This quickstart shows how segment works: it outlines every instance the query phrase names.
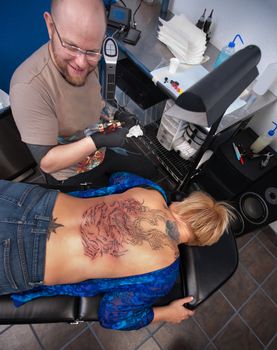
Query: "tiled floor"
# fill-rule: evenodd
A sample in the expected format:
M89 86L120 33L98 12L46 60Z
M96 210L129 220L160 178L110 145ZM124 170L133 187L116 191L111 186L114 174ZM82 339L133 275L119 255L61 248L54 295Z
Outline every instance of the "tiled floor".
M237 239L240 261L237 271L225 285L198 308L194 317L178 325L164 324L151 325L138 331L126 332L113 331L104 329L96 322L75 325L61 324L51 324L0 326L0 349L7 350L24 349L63 350L87 349L96 350L198 350L204 349L211 350L226 350L231 349L248 350L263 349L272 350L277 349L277 250L277 235L268 227L245 235ZM41 177L33 177L32 182L41 182Z

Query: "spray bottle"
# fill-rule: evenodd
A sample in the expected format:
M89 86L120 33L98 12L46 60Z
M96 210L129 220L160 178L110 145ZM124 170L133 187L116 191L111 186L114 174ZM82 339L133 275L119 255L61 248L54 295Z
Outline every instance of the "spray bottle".
M239 38L241 41L243 45L244 43L242 38L239 33L234 37L233 41L229 42L228 46L223 47L219 54L218 55L214 64L214 68L215 68L235 53L235 42L236 38Z
M276 133L277 127L277 123L276 123L272 121L272 122L275 126L276 127L272 129L258 137L252 145L251 143L250 149L254 152L252 153L257 153L261 151L272 142Z

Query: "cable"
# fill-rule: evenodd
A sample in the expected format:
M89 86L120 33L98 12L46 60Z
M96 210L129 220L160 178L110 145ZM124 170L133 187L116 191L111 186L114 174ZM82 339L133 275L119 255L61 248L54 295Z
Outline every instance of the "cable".
M141 7L142 3L143 0L140 0L140 2L138 6L134 12L133 15L133 19L132 20L133 24L133 28L136 29L136 27L135 16L140 7Z
M126 28L126 26L123 26L123 25L115 31L112 35L112 37L113 37L118 34L121 34L123 31L124 33L124 31Z
M125 6L123 7L127 7L123 0L120 0L120 2Z

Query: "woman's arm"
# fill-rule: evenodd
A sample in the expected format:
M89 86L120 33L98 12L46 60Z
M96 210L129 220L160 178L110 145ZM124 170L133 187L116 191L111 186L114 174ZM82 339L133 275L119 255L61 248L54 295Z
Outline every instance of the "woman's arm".
M192 301L194 297L185 297L187 298L178 299L170 303L169 305L161 307L154 307L153 309L154 313L154 317L152 321L152 323L157 322L162 322L179 323L184 320L194 315L195 311L190 310L185 308L184 305L185 304Z

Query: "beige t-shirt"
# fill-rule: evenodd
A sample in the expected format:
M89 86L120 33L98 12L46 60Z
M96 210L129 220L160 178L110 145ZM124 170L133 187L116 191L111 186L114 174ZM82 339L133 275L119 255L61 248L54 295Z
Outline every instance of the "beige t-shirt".
M101 88L98 77L98 72L94 71L90 74L84 86L79 87L73 86L65 80L55 66L50 56L48 48L48 44L45 44L17 68L12 78L10 88L10 97L12 112L23 142L34 145L56 145L75 141L83 136L83 130L98 121L104 105L101 95ZM69 177L76 175L79 171L80 165L77 164L67 169L62 170L52 175L59 180L63 180ZM93 167L91 164L86 168L81 167L83 171L88 171Z

